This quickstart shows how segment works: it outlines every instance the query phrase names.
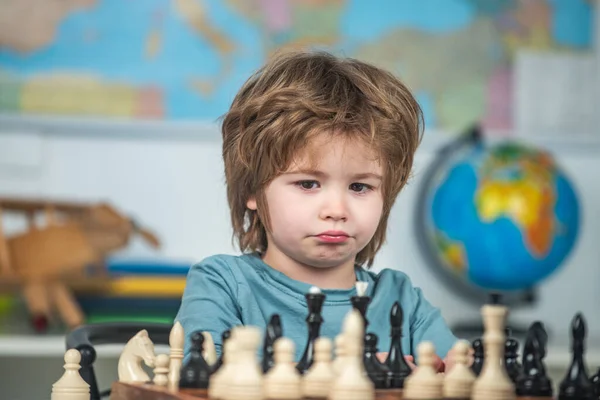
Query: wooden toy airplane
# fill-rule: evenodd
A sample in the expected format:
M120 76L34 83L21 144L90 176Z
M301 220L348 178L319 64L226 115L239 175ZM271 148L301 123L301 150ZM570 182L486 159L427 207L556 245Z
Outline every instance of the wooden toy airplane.
M12 292L21 290L30 313L33 326L38 332L45 332L52 317L52 311L57 311L63 322L71 329L82 324L85 318L71 291L72 288L88 285L96 286L110 280L104 268L104 260L109 253L124 247L128 244L133 234L138 234L155 249L160 246L158 238L151 232L140 227L136 222L125 216L107 203L81 203L36 199L0 198L0 292ZM3 233L2 213L15 212L26 215L29 228L23 233L8 236ZM90 277L90 269L99 273Z

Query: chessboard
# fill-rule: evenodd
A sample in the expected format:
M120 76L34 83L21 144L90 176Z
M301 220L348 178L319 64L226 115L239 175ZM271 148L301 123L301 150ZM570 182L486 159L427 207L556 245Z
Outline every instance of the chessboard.
M131 400L135 399L154 400L211 400L206 389L180 389L174 392L170 391L166 388L150 384L129 384L120 382L116 382L112 385L111 400ZM402 394L402 390L398 389L394 390L375 390L375 400L403 400ZM328 400L325 398L312 398L302 397L297 400ZM535 398L538 400L545 400L542 398Z
M192 332L190 353L184 362L184 343L186 335L178 321L174 324L169 337L169 354L155 354L153 343L144 329L129 340L118 360L118 381L111 386L111 400L284 400L419 400L523 400L527 399L600 400L600 375L588 376L585 360L586 321L581 313L575 314L571 324L571 364L565 368L565 376L556 386L546 372L545 361L548 339L543 323L536 321L530 326L519 355L520 342L508 336L505 324L509 309L498 303L483 305L481 312L485 329L482 337L471 342L459 340L452 349L453 365L440 373L435 364L435 348L432 342L419 342L416 351L417 365L411 367L405 359L401 346L403 314L401 305L395 302L390 311L391 346L385 361L377 358L377 335L367 331L366 308L369 302L361 297L365 291L359 290L359 295L352 299L353 307L345 317L340 334L332 340L318 335L318 326L310 326L308 341L302 357L297 363L294 359L294 343L283 334L280 318L277 314L272 315L264 333L254 326L237 326L222 334L222 353L217 357L212 336L206 332ZM53 385L51 400L90 400L90 387L78 372L81 357L77 350L71 349L65 353L64 375ZM307 324L319 324L323 295L316 289L306 294L308 311ZM154 370L152 378L142 367L143 362ZM262 358L257 357L262 344Z

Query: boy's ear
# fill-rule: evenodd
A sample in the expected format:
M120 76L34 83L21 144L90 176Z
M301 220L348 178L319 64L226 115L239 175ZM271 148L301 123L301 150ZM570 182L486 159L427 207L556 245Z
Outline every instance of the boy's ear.
M251 196L247 201L246 205L248 209L253 210L257 210L257 205L256 198L253 196Z

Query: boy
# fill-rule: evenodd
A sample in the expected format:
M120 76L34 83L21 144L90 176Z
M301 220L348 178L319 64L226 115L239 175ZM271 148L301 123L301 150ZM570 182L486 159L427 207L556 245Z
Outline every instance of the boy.
M340 59L324 52L295 52L276 56L247 81L235 98L223 121L223 152L228 199L234 233L244 254L239 256L219 255L210 257L191 267L178 318L188 336L196 330L209 331L220 354L222 332L237 325L252 325L264 330L272 313L280 314L284 335L295 342L296 361L300 358L307 340L305 293L314 285L326 294L320 335L334 338L341 330L344 317L351 308L350 297L356 294L354 287L356 280L369 282L367 294L372 298L368 311L369 330L379 337L379 352L386 352L390 344L390 308L398 300L404 311L403 352L414 355L418 342L429 340L435 344L439 357L444 358L456 340L436 308L432 307L404 273L385 269L378 275L367 270L384 241L389 214L396 198L410 175L414 155L422 135L422 115L419 105L406 87L389 73L362 62L351 59Z

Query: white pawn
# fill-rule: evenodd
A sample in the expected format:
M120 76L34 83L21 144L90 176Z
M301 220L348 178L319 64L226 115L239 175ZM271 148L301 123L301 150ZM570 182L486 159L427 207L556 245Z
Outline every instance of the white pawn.
M445 399L461 399L470 398L473 384L476 378L475 374L471 370L468 365L468 355L470 347L467 341L459 340L454 346L452 351L455 364L446 374L444 380L444 387L443 391Z
M156 358L155 362L154 375L153 381L155 385L163 387L167 387L168 383L168 376L170 359L168 354L159 354Z
M256 327L250 326L241 326L236 329L235 338L236 343L237 359L230 377L225 377L227 381L227 389L223 396L224 400L263 400L263 378L257 356L258 345L260 345L261 333Z
M274 358L275 364L264 377L265 400L298 400L302 398L301 393L301 376L295 367L294 362L294 357L295 345L291 340L285 337L279 337L274 344Z
M345 360L346 358L346 341L343 332L335 336L334 343L335 346L334 351L335 355L332 366L333 370L335 376L338 376L341 372L343 368L346 364Z
M313 364L304 375L302 381L302 393L305 398L328 398L332 383L335 376L331 362L332 342L328 337L320 337L315 341L314 348L314 360Z
M223 354L223 363L219 370L218 370L210 376L209 381L208 394L210 399L221 399L225 398L223 393L225 393L227 389L227 381L231 376L231 372L234 371L237 361L237 350L235 340L235 331L232 329L232 334L229 340L224 343L222 348Z
M64 367L65 371L61 378L53 384L52 389L51 400L90 400L90 387L83 379L79 373L81 356L78 350L74 349L70 349L65 353L64 360L65 362Z
M420 343L417 348L418 354L419 364L409 376L405 379L403 398L412 400L425 399L429 400L438 399L442 399L443 395L443 380L442 376L438 374L435 368L435 346L430 342L426 341Z
M357 310L352 309L345 318L343 328L344 342L346 353L345 360L345 364L340 373L333 382L330 394L329 400L373 400L375 397L375 390L373 382L369 379L364 368L363 358L364 338L364 323L361 315Z

